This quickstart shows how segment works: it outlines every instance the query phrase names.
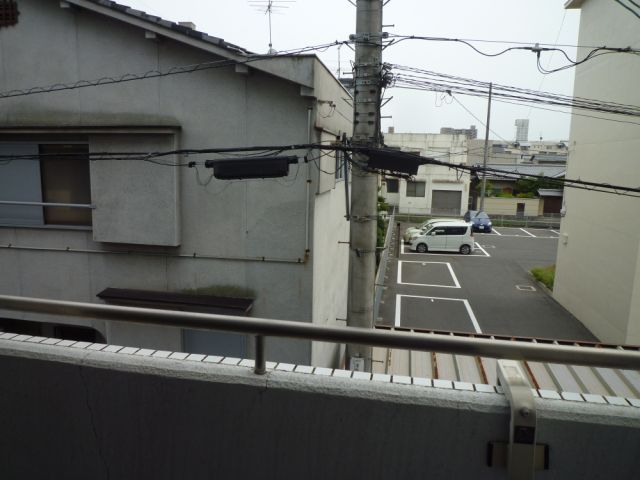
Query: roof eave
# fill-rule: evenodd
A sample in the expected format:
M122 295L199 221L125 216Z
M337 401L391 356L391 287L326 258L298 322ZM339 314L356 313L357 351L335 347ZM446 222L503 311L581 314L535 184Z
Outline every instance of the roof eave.
M585 0L567 0L565 3L564 8L567 9L580 9Z
M143 18L134 16L88 0L68 0L69 3L90 11L112 18L148 31L153 32L191 46L208 51L224 58L237 60L241 60L245 58L247 54L242 54L240 49L235 53L228 47L216 45L213 43L192 37L180 32L153 22L148 21Z
M309 82L309 78L313 77L312 73L302 74L298 73L292 74L282 67L282 60L289 57L308 58L314 58L315 55L263 56L246 51L240 47L230 44L219 39L219 45L212 41L207 41L194 37L182 32L145 19L91 0L68 0L69 3L79 7L154 33L192 47L200 49L224 58L242 63L249 63L252 68L313 89L313 81ZM310 62L310 73L313 67ZM212 39L216 38L208 36Z

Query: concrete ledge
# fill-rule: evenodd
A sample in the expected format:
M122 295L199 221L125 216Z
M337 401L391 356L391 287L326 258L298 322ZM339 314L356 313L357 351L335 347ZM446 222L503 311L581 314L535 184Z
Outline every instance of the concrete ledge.
M509 411L504 395L446 388L394 382L389 379L366 380L328 375L325 368L309 374L310 366L279 369L273 363L265 376L254 375L247 361L217 357L182 355L126 347L60 342L67 346L48 345L50 340L25 336L17 340L0 339L0 376L4 384L0 394L0 412L3 429L0 445L3 478L160 478L406 478L506 478L506 471L486 466L487 443L508 439ZM640 466L636 450L640 440L640 408L546 399L538 397L538 443L548 444L551 452L550 478L633 478Z

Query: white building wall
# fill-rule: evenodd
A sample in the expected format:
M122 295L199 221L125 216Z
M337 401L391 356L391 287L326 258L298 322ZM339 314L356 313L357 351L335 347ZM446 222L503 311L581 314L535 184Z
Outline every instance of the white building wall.
M317 191L318 174L311 175L311 185L307 185L306 165L302 162L292 166L288 178L238 181L207 180L211 172L199 166L200 180L193 169L149 165L134 174L138 177L127 185L149 204L157 193L155 178L171 186L174 210L152 222L163 231L165 246L152 246L147 238L136 245L134 232L141 227L140 207L134 215L102 216L100 239L117 243L94 241L91 230L28 229L16 227L0 227L0 292L90 302L99 302L95 295L106 287L177 291L212 286L238 286L255 292L253 316L305 321L312 321L313 287L312 265L305 261L305 249L313 233L313 200L306 191ZM296 58L292 68L308 72L308 77L318 83L318 91L289 82L249 67L249 74L237 73L233 66L174 76L4 100L0 115L0 126L50 132L62 126L79 129L104 128L118 129L127 134L104 143L105 136L80 134L87 142L113 152L133 149L129 127L176 127L175 142L182 148L197 148L306 143L319 115L316 93L339 104L340 115L322 119L322 127L339 133L350 128L348 106L341 98L349 95L330 74L313 75L316 68L325 68L313 57ZM153 70L220 59L211 54L162 37L159 41L144 40L144 30L80 9L60 9L59 2L21 1L19 23L14 27L0 29L0 90ZM124 343L128 338L136 344L180 351L182 339L179 330L159 329L148 335L118 331L117 324L108 331L102 322L86 321L113 342ZM268 344L269 359L310 363L311 343L275 339ZM346 281L345 271L324 269L326 283ZM180 162L217 158L213 155L171 158ZM107 207L101 201L110 195L104 188L95 201L98 211ZM103 237L104 232L118 232L118 238ZM34 315L29 320L55 320ZM342 204L335 217L343 218ZM0 312L13 319L14 313ZM113 189L124 187L116 181ZM335 208L332 201L325 208Z
M459 210L458 214L464 213L468 205L469 185L470 179L468 174L459 172L451 168L432 165L422 165L414 179L419 182L425 182L425 197L413 197L407 196L407 184L405 180L400 180L399 193L396 197L392 196L386 197L393 205L398 205L400 213L415 214L432 214L433 190L457 191L461 193ZM400 147L402 151L416 152L425 157L432 157L439 161L457 164L466 164L467 138L463 135L411 133L386 133L384 142L391 147Z
M638 199L568 188L565 192L565 204L566 214L561 223L562 236L558 251L554 297L604 342L640 344L640 318L638 314L640 273L638 269L640 238L640 225L637 221ZM640 185L640 172L637 153L640 149L640 135L637 125L602 121L575 115L572 119L567 177L605 183L632 186ZM636 87L640 76L640 64L636 58L628 55L617 54L601 56L576 67L574 96L594 98L626 104L640 105L640 90ZM587 0L570 4L581 4L581 23L578 43L582 45L615 45L640 47L640 31L637 18L620 5L613 2ZM608 116L616 121L628 118ZM577 56L582 57L588 52L582 50Z
M313 323L321 325L344 325L347 314L349 247L348 243L349 239L349 223L345 217L345 203L344 182L340 180L332 190L315 196L315 202L313 228L314 232L312 252L313 276ZM335 365L339 358L338 345L331 343L312 342L312 365Z

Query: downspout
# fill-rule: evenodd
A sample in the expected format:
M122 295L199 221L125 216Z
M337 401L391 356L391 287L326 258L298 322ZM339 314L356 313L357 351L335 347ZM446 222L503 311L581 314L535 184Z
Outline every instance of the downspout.
M308 260L310 252L310 208L311 200L310 196L311 176L311 168L310 163L308 160L306 163L307 168L306 191L305 227L305 251L304 258L305 262ZM309 106L307 109L308 115L308 138L307 143L312 144L312 124L313 106Z

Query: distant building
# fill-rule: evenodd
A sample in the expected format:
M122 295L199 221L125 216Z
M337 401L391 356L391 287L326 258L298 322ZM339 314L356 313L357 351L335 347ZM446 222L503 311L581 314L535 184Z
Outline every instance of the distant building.
M528 142L529 119L515 119L515 126L517 127L516 136L516 142Z
M489 140L488 155L487 163L498 164L565 164L567 159L568 145L566 141L507 142L500 140ZM468 149L467 162L471 165L482 163L484 154L484 139L470 139L468 143Z
M400 213L457 216L464 212L467 208L469 192L469 174L444 166L424 165L419 168L417 175L410 181L394 178L388 178L384 180L382 193L390 204L398 207ZM435 158L448 163L466 164L467 137L463 134L394 133L391 127L385 137L386 145L398 148L403 151L418 153L423 156Z
M477 139L477 130L475 125L471 125L469 129L456 129L448 127L442 127L440 130L440 134L453 135L465 135L469 139Z

